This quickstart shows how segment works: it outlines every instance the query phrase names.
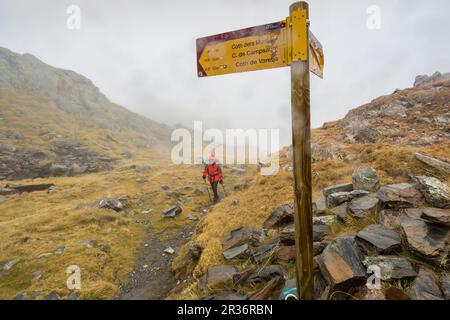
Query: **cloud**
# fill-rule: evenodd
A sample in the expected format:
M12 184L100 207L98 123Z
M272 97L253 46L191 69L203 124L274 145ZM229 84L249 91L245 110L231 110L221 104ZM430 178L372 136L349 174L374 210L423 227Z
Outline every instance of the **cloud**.
M290 76L288 68L202 79L196 77L195 38L285 19L292 1L278 0L225 1L213 0L174 1L76 0L67 1L37 0L0 0L0 45L21 53L29 52L51 65L74 70L90 78L112 100L146 116L171 124L180 123L191 127L194 120L204 120L208 127L280 128L283 144L290 144ZM350 109L381 95L391 93L394 89L411 86L417 74L450 70L448 55L450 45L444 33L450 29L450 21L447 16L450 6L447 0L420 1L416 0L350 0L342 1L316 0L310 2L312 30L324 45L326 57L325 80L320 80L312 76L312 122L314 127L341 117ZM72 4L80 5L82 15L82 28L78 31L69 31L66 27L66 8ZM368 30L366 9L371 5L378 5L381 10L381 30Z

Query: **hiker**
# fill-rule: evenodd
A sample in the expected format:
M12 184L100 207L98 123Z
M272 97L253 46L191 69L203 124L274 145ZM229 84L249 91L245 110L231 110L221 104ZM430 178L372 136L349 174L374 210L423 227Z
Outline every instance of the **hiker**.
M223 185L223 176L221 166L217 163L217 159L213 153L209 158L204 170L202 178L206 181L207 176L211 185L214 195L214 202L217 202L219 200L218 189L218 185L219 183Z

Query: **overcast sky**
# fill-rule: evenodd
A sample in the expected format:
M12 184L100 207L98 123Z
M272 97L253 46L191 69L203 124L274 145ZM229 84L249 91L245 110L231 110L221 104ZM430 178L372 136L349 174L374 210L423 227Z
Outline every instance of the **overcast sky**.
M192 126L194 120L203 120L206 127L227 128L281 128L282 144L290 144L290 68L277 69L199 79L196 73L195 38L281 20L287 17L292 0L180 0L164 1L142 0L0 0L0 45L20 53L31 53L50 65L73 70L88 77L113 101L141 114L165 123ZM450 71L450 41L448 41L450 0L340 0L310 0L311 29L324 46L326 60L325 79L321 80L312 75L312 125L317 128L325 122L341 118L351 109L367 102L380 95L392 93L395 89L411 86L417 74L429 74L435 71ZM81 7L81 30L71 30L66 28L67 8L71 3ZM381 30L370 30L367 26L367 7L377 4L381 10Z

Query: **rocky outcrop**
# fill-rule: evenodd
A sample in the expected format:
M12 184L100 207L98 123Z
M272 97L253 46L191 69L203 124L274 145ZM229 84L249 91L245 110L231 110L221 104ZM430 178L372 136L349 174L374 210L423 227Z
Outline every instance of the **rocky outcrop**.
M362 190L370 192L376 192L379 188L379 184L380 180L376 171L372 168L362 167L355 170L352 175L353 187L356 190Z
M424 201L422 194L411 184L405 183L398 184L388 185L381 188L380 189L377 194L378 197L384 205L390 208L407 208L420 206Z
M448 185L433 177L417 176L416 178L418 182L419 186L419 190L421 191L425 198L428 203L432 206L440 208L450 208L450 189Z

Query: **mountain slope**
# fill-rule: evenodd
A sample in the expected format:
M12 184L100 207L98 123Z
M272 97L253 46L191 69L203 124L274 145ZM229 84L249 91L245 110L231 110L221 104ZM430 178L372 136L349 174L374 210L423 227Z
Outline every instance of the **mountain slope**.
M52 165L68 167L75 166L89 169L80 171L96 171L108 168L111 160L138 154L142 148L154 149L168 148L170 139L170 128L139 115L109 101L91 81L75 72L51 67L29 54L20 55L0 47L0 148L2 152L0 159L0 179L13 179L43 177L53 175L55 170L49 170ZM82 158L89 158L85 162Z

